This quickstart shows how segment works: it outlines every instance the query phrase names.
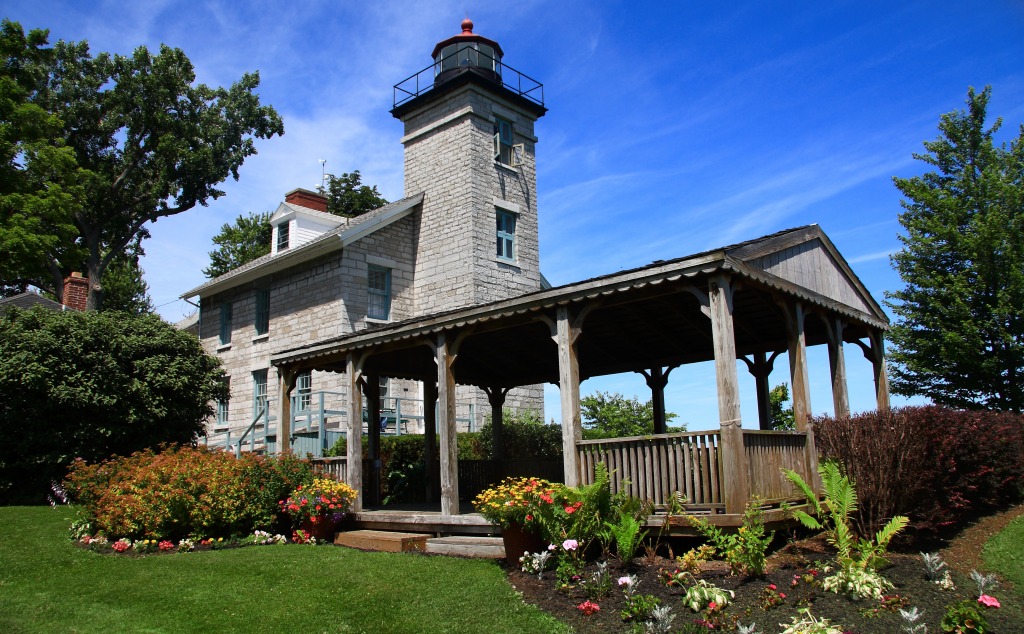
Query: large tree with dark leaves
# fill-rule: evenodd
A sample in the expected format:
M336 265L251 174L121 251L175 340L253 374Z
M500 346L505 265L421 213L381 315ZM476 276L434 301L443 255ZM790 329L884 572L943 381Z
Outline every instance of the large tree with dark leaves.
M891 258L907 287L887 295L888 305L898 318L890 333L891 384L894 392L904 395L923 395L937 403L960 408L1021 411L1024 407L1024 186L1024 125L1010 144L996 144L992 138L1002 123L985 124L991 88L979 92L969 89L965 108L941 116L938 139L925 143L926 153L913 155L934 169L918 177L893 179L905 198L899 219L906 233L900 236L904 248Z
M86 42L60 42L47 50L48 64L31 90L29 101L60 120L60 135L74 154L84 195L71 209L71 219L77 231L76 241L48 250L50 280L33 280L35 284L59 293L59 280L73 268L84 268L90 280L89 308L99 308L102 302L102 281L107 268L132 243L149 236L147 226L162 217L178 214L223 195L217 186L229 177L239 178L238 170L246 158L256 153L254 138L269 138L284 131L281 119L272 107L262 105L255 91L259 84L258 73L246 74L228 89L196 85L192 64L182 51L162 45L157 55L140 46L131 56L100 54L93 58Z

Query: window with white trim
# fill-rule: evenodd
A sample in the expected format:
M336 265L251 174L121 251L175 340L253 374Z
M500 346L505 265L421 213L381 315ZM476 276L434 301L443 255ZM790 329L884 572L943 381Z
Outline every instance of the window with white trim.
M268 369L257 370L252 372L253 384L253 416L255 416L265 409L268 403Z
M512 165L513 127L511 122L505 119L499 117L495 117L494 128L494 157L495 161L506 165Z
M216 420L217 426L226 426L229 421L230 380L230 377L225 377L224 381L227 392L227 395L222 399L218 400L217 405Z
M289 249L289 237L290 233L289 228L289 221L285 221L277 225L277 250L281 251Z
M370 265L368 269L368 281L367 285L368 295L368 304L367 317L373 319L388 320L390 316L391 286L391 269Z
M311 406L312 382L311 370L307 370L298 374L296 380L297 406L298 411L303 412L309 411Z
M502 260L515 261L515 238L516 218L516 214L500 209L496 209L496 257Z

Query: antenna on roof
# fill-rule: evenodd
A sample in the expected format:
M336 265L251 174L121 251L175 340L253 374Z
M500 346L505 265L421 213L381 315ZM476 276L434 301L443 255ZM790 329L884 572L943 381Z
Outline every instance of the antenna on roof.
M319 161L321 165L322 170L322 174L320 182L315 188L319 191L323 191L325 182L327 179L325 168L326 161L328 160L320 158Z

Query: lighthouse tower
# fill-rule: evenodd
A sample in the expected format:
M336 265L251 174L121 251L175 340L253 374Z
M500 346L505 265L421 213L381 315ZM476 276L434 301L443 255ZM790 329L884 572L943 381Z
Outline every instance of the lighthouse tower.
M473 23L468 18L462 22L462 32L435 45L430 66L396 85L392 114L404 123L404 195L425 194L415 238L417 267L414 284L416 313L424 314L498 300L540 289L534 123L545 113L542 84L504 64L500 44L473 32Z

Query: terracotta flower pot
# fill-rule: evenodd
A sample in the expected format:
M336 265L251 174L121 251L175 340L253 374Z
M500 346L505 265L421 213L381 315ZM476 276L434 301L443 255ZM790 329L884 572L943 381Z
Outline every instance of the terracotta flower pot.
M300 527L304 531L309 535L316 538L317 542L324 542L333 543L335 535L336 523L331 517L319 517L315 523L311 519L303 520Z
M520 558L525 552L536 553L545 549L546 545L540 533L525 527L518 523L511 523L506 527L501 528L507 565L518 568Z

